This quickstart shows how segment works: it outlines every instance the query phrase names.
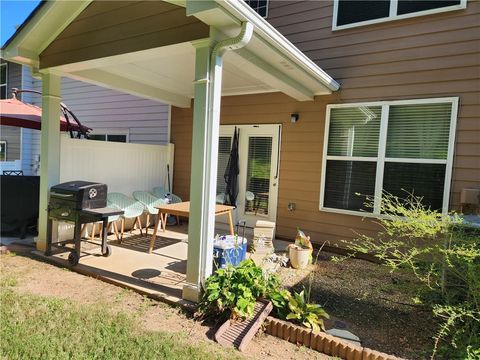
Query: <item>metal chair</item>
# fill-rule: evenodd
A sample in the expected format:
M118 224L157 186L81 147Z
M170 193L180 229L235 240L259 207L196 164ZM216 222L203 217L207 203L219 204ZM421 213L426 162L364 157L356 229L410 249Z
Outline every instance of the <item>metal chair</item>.
M142 227L140 217L143 213L145 208L143 204L129 197L122 193L107 193L107 199L110 206L115 207L124 211L124 213L121 218L121 236L120 241L124 240L123 239L124 229L125 223L125 219L135 219L134 226L137 224L140 230L140 233L143 237Z

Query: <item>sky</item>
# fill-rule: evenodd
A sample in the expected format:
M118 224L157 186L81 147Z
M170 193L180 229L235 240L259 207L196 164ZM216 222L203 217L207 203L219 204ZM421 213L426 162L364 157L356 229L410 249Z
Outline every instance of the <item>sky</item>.
M35 1L27 0L0 0L0 23L1 25L0 30L1 46L13 35L15 31L17 26L21 25L31 12L37 5L41 1L37 0Z

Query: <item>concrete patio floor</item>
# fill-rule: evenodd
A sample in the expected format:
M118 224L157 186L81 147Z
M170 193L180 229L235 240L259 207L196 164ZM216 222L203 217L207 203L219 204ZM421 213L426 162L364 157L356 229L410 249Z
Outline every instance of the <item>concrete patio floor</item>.
M86 275L117 285L130 289L155 299L184 306L191 306L191 303L182 299L182 289L185 284L188 242L188 224L168 226L165 232L158 230L153 252L149 255L148 250L150 235L148 239L137 230L132 233L126 232L123 240L120 244L113 235L108 235L109 243L112 247L112 255L108 258L102 256L98 245L82 242L82 252L79 264L73 267L70 266L67 259L69 252L63 249L55 250L53 255L48 257L36 249L33 253L48 261ZM275 247L281 251L285 249L287 242L275 240ZM249 240L252 239L252 230L247 229L246 236ZM220 225L216 233L226 233ZM153 232L150 228L149 235Z

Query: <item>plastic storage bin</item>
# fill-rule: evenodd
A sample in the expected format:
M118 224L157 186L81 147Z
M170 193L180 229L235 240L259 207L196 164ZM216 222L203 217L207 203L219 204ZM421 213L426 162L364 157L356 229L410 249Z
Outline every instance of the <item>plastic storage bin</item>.
M214 269L225 268L229 264L235 266L239 265L241 261L245 260L247 252L247 238L234 235L226 235L215 238L214 243L214 252L213 256L214 260Z

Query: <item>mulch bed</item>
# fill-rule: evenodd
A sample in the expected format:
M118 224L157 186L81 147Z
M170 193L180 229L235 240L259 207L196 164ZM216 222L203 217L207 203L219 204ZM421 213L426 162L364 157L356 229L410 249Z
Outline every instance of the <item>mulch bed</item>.
M348 259L338 263L330 260L334 254L323 251L319 255L317 265L310 265L306 270L298 270L291 268L281 268L278 273L284 285L297 291L311 287L311 296L310 301L322 305L332 318L326 322L326 328L343 328L360 337L363 346L398 356L413 359L429 358L430 350L433 344L432 336L437 332L437 324L428 308L415 304L413 300L419 287L418 282L412 276L402 273L390 273L386 267L365 260L355 259Z

